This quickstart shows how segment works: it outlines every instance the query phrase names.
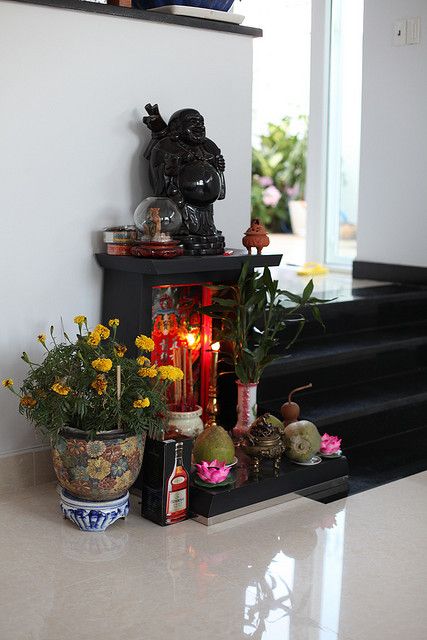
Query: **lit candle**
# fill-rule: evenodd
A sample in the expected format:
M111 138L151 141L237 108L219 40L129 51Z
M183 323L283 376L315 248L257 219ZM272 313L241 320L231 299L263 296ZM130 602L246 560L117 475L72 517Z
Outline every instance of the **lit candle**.
M217 370L218 357L218 353L220 349L220 342L216 342L211 344L212 355L211 364L211 379L210 383L212 386L216 386Z
M218 411L217 404L217 372L218 354L220 347L220 342L216 342L211 345L211 360L210 377L208 395L208 400L206 408L206 413L207 419L205 425L206 429L216 425L216 416Z
M193 394L193 379L192 356L192 349L195 343L195 336L191 333L187 335L188 353L188 381L190 392L190 396L194 395Z
M185 346L181 348L181 359L183 374L184 374L182 382L182 401L184 405L186 405L187 399L187 346L186 348Z

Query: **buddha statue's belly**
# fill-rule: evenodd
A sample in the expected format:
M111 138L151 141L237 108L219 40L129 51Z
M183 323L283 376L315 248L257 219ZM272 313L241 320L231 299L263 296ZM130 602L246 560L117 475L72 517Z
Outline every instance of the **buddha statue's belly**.
M221 190L221 183L219 174L213 166L205 161L201 160L184 166L180 169L178 180L180 191L186 203L197 205L206 205L214 203L219 197Z

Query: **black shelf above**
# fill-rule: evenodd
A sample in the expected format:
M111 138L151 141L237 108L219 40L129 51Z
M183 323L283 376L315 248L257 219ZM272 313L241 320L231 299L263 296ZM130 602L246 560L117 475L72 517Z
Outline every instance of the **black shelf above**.
M181 274L206 273L211 272L233 272L239 269L249 258L251 267L278 266L282 258L282 254L266 255L257 255L249 256L245 251L235 250L234 255L212 256L185 256L168 259L159 259L141 258L130 256L114 256L103 253L96 254L97 263L106 270L123 271L145 275L162 276Z
M133 8L128 8L92 2L88 2L84 0L13 0L21 3L53 7L56 8L81 11L98 14L142 20L156 23L167 24L232 33L233 34L254 37L262 37L263 33L261 29L233 24L225 22L184 16L171 15Z

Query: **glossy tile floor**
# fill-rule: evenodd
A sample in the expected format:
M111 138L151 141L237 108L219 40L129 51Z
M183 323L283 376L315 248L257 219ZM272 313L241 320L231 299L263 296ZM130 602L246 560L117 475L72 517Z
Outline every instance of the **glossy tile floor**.
M325 506L304 498L207 529L191 520L164 529L140 518L136 512L103 533L83 533L60 516L54 485L45 485L19 494L1 503L0 548L0 639L5 640L118 640L165 640L169 638L295 640L424 640L427 636L426 579L427 471Z

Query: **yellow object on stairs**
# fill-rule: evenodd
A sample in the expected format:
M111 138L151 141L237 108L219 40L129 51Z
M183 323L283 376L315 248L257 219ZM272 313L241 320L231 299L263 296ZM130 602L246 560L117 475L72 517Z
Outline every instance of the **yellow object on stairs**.
M321 264L313 262L307 262L297 271L297 275L304 276L309 276L324 275L329 273L329 269L325 266Z

